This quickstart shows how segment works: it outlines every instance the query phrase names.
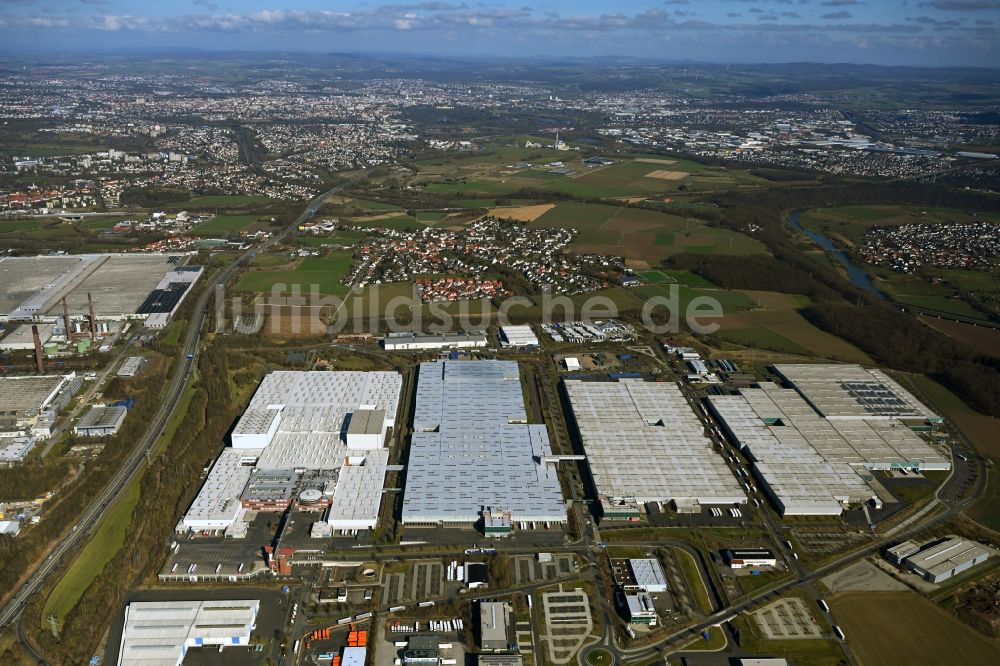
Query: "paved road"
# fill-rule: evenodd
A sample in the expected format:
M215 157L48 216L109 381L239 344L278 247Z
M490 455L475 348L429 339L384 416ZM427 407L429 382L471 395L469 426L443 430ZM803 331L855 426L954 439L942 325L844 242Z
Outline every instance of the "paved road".
M47 578L63 564L63 560L79 545L85 542L88 535L120 493L142 469L147 455L153 448L173 414L182 395L191 382L201 338L201 330L208 312L209 301L219 287L223 287L243 263L255 253L267 249L283 240L294 229L313 216L327 198L341 189L343 184L315 197L292 224L263 243L243 253L218 274L213 281L202 293L195 306L181 351L181 362L173 372L163 403L142 438L138 440L124 463L101 492L84 511L75 526L69 528L47 557L22 585L18 587L0 612L0 632L17 621L30 598L42 588ZM23 631L18 630L19 638L23 638Z

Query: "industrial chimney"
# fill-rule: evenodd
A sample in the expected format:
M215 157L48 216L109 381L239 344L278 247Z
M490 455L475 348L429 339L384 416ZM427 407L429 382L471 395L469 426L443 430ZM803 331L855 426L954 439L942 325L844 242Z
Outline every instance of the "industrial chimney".
M92 342L96 341L97 334L96 321L91 293L88 292L87 296L88 300L88 304L90 324L90 333Z
M44 374L45 370L44 364L43 349L37 325L32 325L32 331L35 353L36 369L39 374Z
M66 335L67 342L72 341L73 335L68 307L66 298L63 296L62 302Z

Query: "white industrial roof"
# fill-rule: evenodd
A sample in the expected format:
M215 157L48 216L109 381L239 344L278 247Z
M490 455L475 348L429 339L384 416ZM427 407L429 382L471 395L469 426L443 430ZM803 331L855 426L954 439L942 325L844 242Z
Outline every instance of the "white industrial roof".
M400 373L387 371L369 372L310 372L280 371L271 373L265 377L233 432L239 434L262 434L268 432L276 411L281 410L279 432L321 432L339 435L344 428L348 414L360 408L384 410L387 426L394 422L402 381Z
M646 558L642 559L630 559L629 563L636 584L642 587L649 588L651 592L657 588L667 589L667 582L659 560L651 558Z
M615 382L566 381L565 386L598 493L612 497L634 497L638 502L680 500L711 504L746 502L746 496L737 480L704 434L702 424L677 386L671 383L624 379Z
M202 529L233 522L239 514L241 506L240 498L254 468L254 464L263 450L259 449L244 449L224 448L184 517L184 524L191 529Z
M25 436L12 433L0 433L0 462L8 463L22 460L31 450L34 446L36 439L32 436Z
M798 392L766 383L755 389L742 389L738 395L708 397L713 410L729 433L753 461L755 471L785 514L840 514L843 503L863 501L875 495L861 475L872 469L889 469L895 467L918 467L926 469L948 469L950 462L898 420L847 420L823 418Z
M551 452L545 425L527 425L517 362L510 361L449 361L423 362L420 367L414 420L416 432L412 436L403 506L403 522L475 522L483 507L512 511L514 520L537 521L565 521L566 512L555 467L543 462Z
M516 347L525 346L539 346L539 341L532 329L530 325L508 325L501 327L501 332L504 345Z
M938 575L946 572L989 554L990 550L977 543L956 536L936 545L924 549L906 558L906 562L920 570L934 575Z
M256 600L215 600L200 601L131 602L127 607L118 658L118 666L179 666L183 661L186 647L201 645L247 645L255 624L260 602Z
M937 419L936 415L895 381L880 370L847 364L782 364L774 366L777 373L795 387L819 414L829 419L873 419L898 417Z
M394 423L402 382L401 374L394 372L304 372L282 371L266 375L234 431L234 439L244 437L252 446L225 449L185 517L185 525L192 529L211 527L207 522L234 521L239 517L240 497L254 467L276 470L340 470L329 515L331 523L336 529L339 520L344 529L374 526L378 515L388 458L387 449L352 450L347 446L344 437L352 412L364 413L368 430L377 427L383 432Z

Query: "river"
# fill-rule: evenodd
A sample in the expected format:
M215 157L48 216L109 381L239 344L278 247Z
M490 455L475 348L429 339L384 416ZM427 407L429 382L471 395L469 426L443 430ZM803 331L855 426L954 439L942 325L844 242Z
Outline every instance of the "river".
M861 267L857 266L847 254L836 246L830 239L823 235L803 227L800 222L800 211L795 209L790 216L789 225L794 229L804 234L833 256L845 269L851 283L878 298L886 301L886 296L875 286L867 274Z

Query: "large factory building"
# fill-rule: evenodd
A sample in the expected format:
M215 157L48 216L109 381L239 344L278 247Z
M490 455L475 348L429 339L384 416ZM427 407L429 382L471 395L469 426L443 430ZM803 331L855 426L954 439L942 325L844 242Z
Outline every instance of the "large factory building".
M511 522L566 522L566 510L545 425L528 424L518 366L514 361L482 360L475 361L442 360L422 363L419 368L413 436L411 442L402 515L404 525L472 525L489 515L491 530L498 515L508 528Z
M182 527L191 530L239 530L247 510L283 510L293 505L299 509L322 512L322 522L331 530L369 529L376 526L389 454L384 442L394 422L403 378L397 372L299 372L281 371L267 375L232 433L232 446L223 450L182 522Z
M740 484L704 433L704 427L676 384L663 382L649 382L638 379L622 379L614 382L566 381L564 385L571 404L572 418L584 449L597 492L605 506L611 506L624 497L633 505L649 502L673 502L681 510L696 510L701 505L744 503L748 500Z

